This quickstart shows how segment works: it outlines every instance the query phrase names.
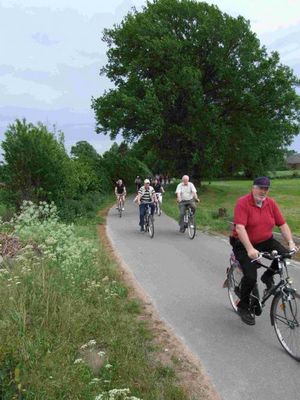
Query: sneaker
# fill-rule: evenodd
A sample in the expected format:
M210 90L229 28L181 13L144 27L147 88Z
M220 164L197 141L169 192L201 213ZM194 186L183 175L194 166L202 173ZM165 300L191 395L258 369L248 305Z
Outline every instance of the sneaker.
M140 231L140 232L144 232L145 231L143 226L142 228L141 226Z
M241 318L242 321L248 325L255 325L255 316L250 313L249 309L245 309L245 308L238 307L237 310L237 312Z
M185 229L184 228L180 228L179 231L180 233L184 233L185 231Z
M123 212L125 210L123 206L122 209Z

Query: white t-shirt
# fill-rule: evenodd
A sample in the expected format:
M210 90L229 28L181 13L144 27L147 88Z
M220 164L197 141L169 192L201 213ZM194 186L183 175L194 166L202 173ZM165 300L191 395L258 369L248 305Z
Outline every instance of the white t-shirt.
M197 191L193 183L189 182L187 183L189 184L185 185L182 183L178 184L177 188L175 193L178 194L179 192L181 200L182 201L188 201L193 199L193 193L197 193Z

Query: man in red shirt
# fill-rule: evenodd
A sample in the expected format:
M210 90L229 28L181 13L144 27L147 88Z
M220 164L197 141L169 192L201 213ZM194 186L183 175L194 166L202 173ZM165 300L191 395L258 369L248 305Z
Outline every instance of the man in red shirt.
M258 258L259 252L277 250L279 254L287 252L287 250L277 241L273 237L273 230L274 226L278 226L283 237L291 250L296 248L290 229L283 216L278 206L274 200L267 197L270 185L270 181L268 177L259 177L254 180L251 193L239 198L236 204L234 212L234 224L232 234L230 241L235 255L242 267L244 275L241 282L241 299L238 308L238 312L241 317L242 321L250 325L255 325L255 317L249 312L249 301L250 293L256 285L258 264L252 260ZM266 270L261 278L262 282L266 284L268 291L274 283L272 271ZM272 269L278 269L278 264L276 259L272 263Z

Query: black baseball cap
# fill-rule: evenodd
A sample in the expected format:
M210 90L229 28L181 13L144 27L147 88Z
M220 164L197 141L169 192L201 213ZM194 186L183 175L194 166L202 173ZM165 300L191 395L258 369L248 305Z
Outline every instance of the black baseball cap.
M254 179L253 184L253 185L261 187L265 187L269 188L270 186L270 179L268 177L262 176L263 177L258 177Z

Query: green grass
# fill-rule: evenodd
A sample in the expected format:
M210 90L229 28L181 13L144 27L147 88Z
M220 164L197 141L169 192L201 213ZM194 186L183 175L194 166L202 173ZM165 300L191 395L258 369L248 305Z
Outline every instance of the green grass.
M251 189L252 181L240 180L234 180L232 181L218 181L210 183L204 182L200 188L197 188L201 201L198 205L196 214L197 226L199 229L225 233L229 233L230 229L230 222L233 217L233 212L236 200L240 197L248 193ZM300 179L273 179L269 195L275 199L279 205L294 235L300 237ZM169 215L178 220L178 208L175 198L175 191L176 185L168 186L164 199L163 209ZM219 208L226 208L228 217L223 218L218 217Z
M1 264L0 281L0 398L4 400L12 399L41 400L78 399L91 400L101 393L116 388L129 388L132 395L145 400L186 400L187 398L176 379L174 370L158 361L157 352L161 351L154 343L151 331L147 323L140 317L141 307L137 299L128 298L127 288L120 281L115 262L110 259L102 247L96 234L96 220L80 219L73 228L73 233L66 233L67 225L52 223L49 227L40 225L36 228L32 225L19 231L24 244L29 243L34 246L23 250L15 260L7 259ZM91 340L95 340L95 344L89 345L84 351L80 348ZM81 252L81 260L76 258L77 250ZM85 362L73 363L80 358L84 358ZM43 246L36 249L36 242ZM66 251L59 252L66 245ZM57 237L62 239L55 244ZM91 255L91 249L97 252Z

